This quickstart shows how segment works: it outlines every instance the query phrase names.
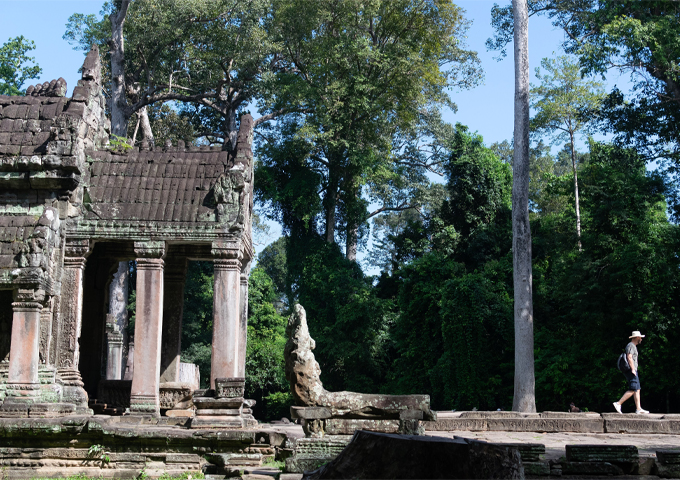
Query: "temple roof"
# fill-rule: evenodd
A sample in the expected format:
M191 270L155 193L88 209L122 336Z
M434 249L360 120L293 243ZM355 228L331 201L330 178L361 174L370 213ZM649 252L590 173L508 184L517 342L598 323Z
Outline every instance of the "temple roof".
M126 155L118 155L105 152L94 152L90 170L91 176L84 195L85 219L163 222L215 222L215 203L211 189L221 175L233 165L233 157L226 151L192 148L187 151L180 147L170 147L169 151L152 151L132 152Z

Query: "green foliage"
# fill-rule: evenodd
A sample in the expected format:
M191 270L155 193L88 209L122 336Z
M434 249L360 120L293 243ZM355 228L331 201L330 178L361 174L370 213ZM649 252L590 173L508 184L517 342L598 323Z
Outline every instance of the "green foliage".
M565 237L558 235L562 224L570 219L569 213L541 218L535 231L538 238L552 239L552 243L541 241L537 254L537 273L535 280L537 318L544 318L537 331L537 394L541 403L554 404L567 397L594 410L605 408L612 391L622 390L622 378L611 360L625 345L630 330L639 329L648 332L646 343L641 346L641 374L645 381L645 397L649 403L657 403L659 410L665 410L664 400L667 393L677 394L679 388L667 377L678 362L666 349L679 333L674 317L677 310L678 228L668 222L665 213L665 182L658 174L645 172L644 161L636 152L606 145L592 144L590 162L581 172L584 189L583 205L584 217L583 252L577 255L565 245Z
M274 285L276 292L279 297L284 297L286 290L287 266L286 249L287 237L284 236L273 242L263 249L257 258L257 267L263 270L271 279Z
M365 276L357 264L346 259L336 245L327 243L317 235L288 240L287 256L290 288L294 299L306 308L310 332L317 345L315 355L321 366L322 380L326 388L332 390L349 390L367 392L377 392L380 379L384 377L388 366L387 353L389 346L388 330L393 320L390 301L378 298L372 286L372 279Z
M264 270L258 267L252 270L249 282L248 309L248 337L246 361L246 395L258 401L256 408L261 418L269 420L291 415L284 405L291 406L291 398L287 393L289 388L284 369L285 362L283 353L286 341L285 332L286 318L278 313L274 305L278 298L274 284Z
M35 43L27 39L23 36L18 36L10 39L0 47L0 95L24 95L25 91L21 89L26 80L38 78L42 71L40 67L35 64L35 58L27 55L29 51L35 49Z
M205 475L199 471L194 472L184 472L178 475L173 476L166 473L162 473L158 480L198 480L205 479Z
M110 452L107 451L103 445L98 444L94 444L89 447L87 455L89 459L94 459L100 462L100 465L102 468L110 462Z
M213 304L213 262L189 262L186 279L182 328L182 344L181 357L183 361L198 364L201 377L201 386L207 389L209 385L211 366L212 326Z
M121 137L114 134L113 133L110 137L109 145L110 149L115 151L119 151L123 153L126 153L132 149L132 145L130 145L125 137Z
M262 79L276 63L274 46L264 29L264 18L268 16L270 2L266 0L254 0L247 2L235 2L231 0L150 0L130 2L123 30L125 45L125 77L127 101L127 114L132 115L146 105L156 104L151 110L154 134L160 133L160 140L177 139L187 140L187 135L206 138L209 143L229 142L229 136L237 125L238 114L257 94ZM109 76L110 55L108 41L111 37L110 14L117 10L117 1L106 1L99 16L76 13L69 17L64 38L77 49L87 51L93 42L99 45L105 77ZM165 111L161 105L165 102L181 102L185 104ZM104 83L109 89L110 81Z
M680 80L678 66L680 55L680 7L677 2L657 0L643 2L606 0L568 1L558 0L528 0L530 14L547 15L555 26L565 31L564 51L578 56L582 74L605 74L612 68L621 73L629 73L633 86L633 93L627 97L615 87L601 107L602 127L615 135L617 143L634 147L648 159L663 157L677 163L680 159L680 139L677 128L680 118ZM513 34L511 5L500 6L494 5L492 12L492 24L495 29L495 37L486 41L489 48L501 50L502 55Z
M468 25L458 7L446 0L413 1L409 0L334 1L330 0L275 0L268 30L273 40L282 45L282 68L272 78L263 98L264 112L287 112L278 126L264 132L258 149L259 164L256 184L258 199L269 208L270 215L282 223L287 234L293 230L296 222L310 231L322 225L327 242L344 240L350 260L360 241L366 238L368 219L381 213L417 207L410 202L411 193L427 180L424 174L427 169L436 170L439 162L438 147L427 157L418 143L426 137L444 137L447 129L440 115L441 107L453 105L447 94L447 87L466 88L475 85L481 76L476 53L464 49L463 39ZM380 205L373 213L367 209L372 202Z
M512 175L509 166L499 161L491 149L484 146L480 135L469 133L467 127L457 123L451 158L445 167L448 179L447 189L450 197L442 206L442 216L464 239L468 239L478 228L492 223L497 213L510 208Z
M475 407L483 409L509 408L512 396L513 343L512 339L511 258L508 238L511 177L509 166L483 145L481 137L458 124L451 156L445 166L448 176L447 190L449 198L421 228L420 243L424 248L411 251L409 256L412 260L393 272L390 277L383 275L378 286L382 295L390 295L397 300L398 314L390 333L397 355L389 372L388 390L400 393L429 392L435 408L458 409Z

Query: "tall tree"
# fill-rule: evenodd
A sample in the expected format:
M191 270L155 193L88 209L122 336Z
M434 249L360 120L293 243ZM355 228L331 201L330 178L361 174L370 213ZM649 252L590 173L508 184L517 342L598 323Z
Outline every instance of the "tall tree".
M305 142L306 150L299 166L318 176L323 216L320 221L325 241L333 244L337 237L344 238L346 257L355 259L359 238L368 218L379 213L411 207L397 192L404 189L403 179L428 169L428 162L399 162L406 150L399 146L427 111L451 104L446 91L446 87L467 87L478 82L480 75L476 53L465 50L462 41L467 25L460 9L447 0L373 0L366 2L355 0L279 0L275 2L270 31L285 53L281 69L275 77L265 102L266 112L275 112L287 109L303 113L286 121L289 129L295 121L296 129L283 138L273 131L262 143L262 174L269 168L280 169L274 151L288 148L281 142ZM368 187L375 193L380 205L374 212L369 212L365 192ZM260 199L269 202L281 198L276 192L260 189Z
M621 144L633 145L649 159L663 157L672 159L677 166L680 162L680 80L677 67L680 57L680 44L676 41L680 34L680 3L661 0L640 1L600 0L528 0L530 15L547 15L556 27L563 29L565 33L564 51L577 55L584 73L606 73L610 69L629 74L633 85L632 93L625 95L615 87L603 105L604 126L616 135L616 141ZM496 30L495 36L487 41L487 47L500 50L503 56L506 44L512 39L512 7L494 5L492 12L492 23Z
M512 198L513 264L515 339L515 373L513 410L523 412L536 412L535 397L534 350L532 282L532 250L529 217L529 181L530 177L529 146L529 72L528 41L528 13L527 0L513 0L515 83L514 121L513 189Z
M274 46L268 39L262 22L269 13L269 0L223 0L207 2L202 0L163 0L130 2L126 1L106 2L100 16L75 14L70 17L64 38L75 44L75 48L88 49L92 42L99 43L101 54L114 60L110 73L113 89L124 86L125 102L119 101L121 116L120 131L127 133L129 119L136 113L140 114L142 131L146 130L144 109L150 105L167 102L179 102L192 105L198 114L193 116L196 135L206 137L211 141L232 148L236 138L239 112L252 101L262 79L277 62ZM275 113L258 119L257 124L270 119ZM122 76L119 68L122 58L123 69Z
M43 70L35 63L34 58L27 55L28 51L35 49L35 43L21 36L10 39L0 47L0 95L23 95L24 91L22 87L26 80L37 78Z
M547 73L541 74L540 68L536 68L536 77L540 80L540 84L531 88L531 106L536 110L536 114L531 120L531 129L540 132L545 132L553 136L555 140L568 140L569 145L574 186L576 221L576 232L579 252L582 248L581 239L581 223L577 167L576 136L585 131L594 118L592 113L598 111L605 95L602 83L592 79L582 78L578 64L570 56L560 56L553 59L546 58L540 63Z

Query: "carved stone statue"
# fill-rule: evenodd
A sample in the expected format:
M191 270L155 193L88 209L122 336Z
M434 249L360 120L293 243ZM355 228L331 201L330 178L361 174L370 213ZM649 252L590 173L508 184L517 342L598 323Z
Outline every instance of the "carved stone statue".
M309 333L304 307L296 303L294 310L288 321L286 332L288 338L284 353L286 361L285 373L291 387L291 391L297 405L301 407L325 407L333 417L360 418L403 418L406 411L422 412L421 420L435 420L437 415L430 410L430 399L428 395L397 395L365 394L345 391L337 392L329 392L324 388L320 378L321 370L313 352L316 345Z

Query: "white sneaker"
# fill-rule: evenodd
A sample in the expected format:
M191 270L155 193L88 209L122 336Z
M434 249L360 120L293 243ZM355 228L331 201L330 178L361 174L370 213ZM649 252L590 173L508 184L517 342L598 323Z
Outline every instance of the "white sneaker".
M622 413L621 406L618 402L614 402L613 405L616 411L620 414Z
M636 414L649 414L649 411L642 409L638 409L637 411L636 409Z

